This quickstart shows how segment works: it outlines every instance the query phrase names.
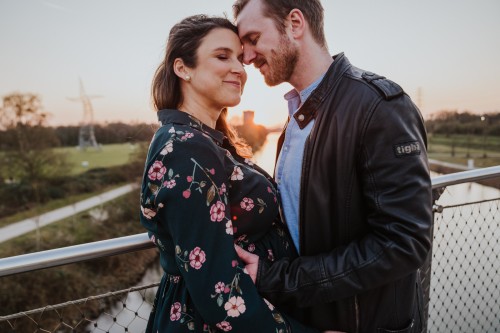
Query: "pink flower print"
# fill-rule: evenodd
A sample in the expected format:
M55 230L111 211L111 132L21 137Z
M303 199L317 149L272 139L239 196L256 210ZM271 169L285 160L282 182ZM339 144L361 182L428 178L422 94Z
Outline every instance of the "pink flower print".
M267 189L268 193L272 193L272 191L270 187L268 185Z
M188 198L190 197L191 193L192 192L188 189L184 191L183 192L183 197L187 199Z
M251 211L254 206L254 203L252 199L244 197L240 204L241 208L247 211Z
M225 286L224 291L225 294L229 293L231 290L228 286Z
M192 176L188 176L186 177L187 181L187 182L191 183L193 179Z
M221 195L226 192L226 185L223 183L219 189L219 195Z
M171 308L170 315L170 320L172 321L176 321L180 319L181 315L181 305L179 302L175 302L172 306Z
M263 298L263 299L271 311L273 311L275 308L274 307L267 299Z
M180 276L173 276L172 282L174 283L178 283L180 280Z
M171 180L166 181L162 184L166 187L170 189L174 187L175 187L176 183L175 179L171 179Z
M226 224L226 233L229 235L233 235L233 229L232 222L229 220Z
M230 179L233 180L242 180L244 175L240 167L236 166L235 166L232 174Z
M222 323L218 323L217 322L216 327L225 332L232 330L232 328L229 322L225 321L220 322Z
M161 161L155 161L153 165L150 168L148 172L148 176L150 180L159 180L164 176L166 172L166 168Z
M236 260L232 260L232 266L233 268L237 266L238 266L238 261Z
M166 155L171 152L173 151L173 143L170 139L169 142L168 140L160 153L160 155Z
M216 293L220 293L224 292L225 286L226 285L222 282L218 282L215 286L215 291Z
M254 164L253 161L247 158L246 157L244 161L246 161L244 162L251 166L255 165Z
M273 252L271 249L268 249L268 258L270 261L274 261L275 260Z
M221 201L217 201L216 203L211 206L210 211L211 221L216 222L221 222L225 215L225 206Z
M172 126L169 130L168 132L171 133L175 133L175 128Z
M254 252L255 250L255 246L252 242L250 245L249 243L248 250L250 252Z
M141 211L143 215L145 218L150 220L154 217L155 217L157 213L156 210L148 208L143 208L145 207L141 206Z
M181 138L182 141L185 141L190 138L194 137L194 134L190 132L186 132Z
M205 252L198 247L197 247L191 251L189 255L190 265L192 267L197 270L201 268L202 264L206 261L206 256Z
M238 296L233 296L225 303L224 307L227 312L227 315L231 317L238 317L238 316L246 311L246 308L245 303L242 297Z
M150 240L153 244L157 244L156 243L155 235L152 235L150 239Z
M215 175L215 169L213 168L209 170L208 170L210 174Z

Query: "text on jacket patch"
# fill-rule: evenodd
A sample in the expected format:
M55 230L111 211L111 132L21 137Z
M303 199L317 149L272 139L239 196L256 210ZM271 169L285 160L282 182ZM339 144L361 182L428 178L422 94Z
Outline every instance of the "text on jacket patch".
M420 143L417 141L414 141L410 142L401 143L394 145L394 152L397 158L398 157L403 157L415 155L419 155L421 152L420 147Z

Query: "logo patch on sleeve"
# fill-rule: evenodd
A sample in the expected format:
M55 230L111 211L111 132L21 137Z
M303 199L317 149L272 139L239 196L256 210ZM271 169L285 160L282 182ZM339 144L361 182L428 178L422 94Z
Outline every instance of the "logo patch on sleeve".
M414 141L410 142L400 143L393 146L394 148L394 152L397 158L415 155L420 155L421 151L420 143L417 141Z

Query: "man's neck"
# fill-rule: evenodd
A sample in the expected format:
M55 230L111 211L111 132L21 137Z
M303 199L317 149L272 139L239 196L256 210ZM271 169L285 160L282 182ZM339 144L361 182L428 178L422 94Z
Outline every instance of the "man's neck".
M301 53L289 83L298 91L302 91L309 86L328 70L333 61L333 59L326 48L315 47L317 48L309 48L303 49Z

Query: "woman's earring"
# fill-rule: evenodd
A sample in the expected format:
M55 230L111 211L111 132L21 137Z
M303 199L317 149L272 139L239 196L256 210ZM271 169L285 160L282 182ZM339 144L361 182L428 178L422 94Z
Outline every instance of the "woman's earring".
M191 77L188 75L186 75L185 79L188 83L189 82L191 81Z

